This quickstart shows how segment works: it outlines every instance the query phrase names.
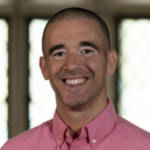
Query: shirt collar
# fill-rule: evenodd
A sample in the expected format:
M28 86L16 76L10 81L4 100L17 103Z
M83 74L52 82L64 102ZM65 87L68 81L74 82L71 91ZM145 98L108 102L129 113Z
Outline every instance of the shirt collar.
M100 142L105 138L111 133L115 126L116 118L116 113L113 105L110 99L108 97L108 104L106 108L91 122L81 129L85 128L87 129L89 142L92 147L95 148L99 142ZM58 115L57 112L55 112L53 122L53 127L52 131L54 136L57 143L57 146L59 146L63 143L65 136L66 131L68 131L68 127L67 126L61 119ZM82 136L81 134L80 137ZM82 135L82 132L81 133Z
M92 147L95 148L99 142L100 142L105 138L111 133L115 126L116 120L116 113L113 105L110 99L108 97L108 104L106 108L96 117L93 121L86 125L88 131L89 141Z
M57 146L59 146L63 143L64 139L64 138L65 134L64 136L66 129L67 131L67 126L66 125L61 119L58 115L56 111L55 112L53 121L52 132L53 134L57 143Z

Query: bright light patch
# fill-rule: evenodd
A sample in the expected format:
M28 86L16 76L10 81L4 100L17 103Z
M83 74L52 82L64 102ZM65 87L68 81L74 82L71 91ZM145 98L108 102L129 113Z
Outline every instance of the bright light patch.
M6 100L8 96L8 73L7 75L8 67L8 52L7 48L8 40L8 26L7 22L3 19L0 19L0 64L1 62L0 67L0 148L8 138L8 124L7 126L8 120L8 105L6 101Z
M41 46L42 40L42 36L44 28L47 22L47 20L41 19L34 19L30 22L29 29L29 41L30 45L29 56L29 74L30 72L29 79L29 92L30 100L31 100L29 104L29 117L30 125L29 123L30 128L34 127L38 125L47 120L49 120L53 117L56 106L55 101L55 96L53 91L50 85L49 81L45 80L44 79L41 72L39 65L39 59L41 55L42 57L42 44Z
M123 19L120 24L119 27L119 38L120 42L119 53L119 77L118 81L120 94L119 97L120 97L119 104L119 114L131 122L144 129L148 131L150 131L150 67L150 32L150 20L148 19Z

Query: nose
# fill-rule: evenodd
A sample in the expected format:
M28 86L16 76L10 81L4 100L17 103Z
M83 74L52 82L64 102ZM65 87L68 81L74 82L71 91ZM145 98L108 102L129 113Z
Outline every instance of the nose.
M74 54L68 54L68 55L65 60L64 67L63 67L65 71L71 71L81 69L83 68L83 61L80 55L76 54L72 53Z

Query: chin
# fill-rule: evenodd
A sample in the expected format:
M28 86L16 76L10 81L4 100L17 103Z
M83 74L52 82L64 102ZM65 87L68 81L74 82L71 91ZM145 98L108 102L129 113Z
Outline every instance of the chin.
M77 107L85 105L87 103L88 103L89 100L85 98L84 100L82 97L82 100L80 96L80 98L71 98L70 99L66 100L62 99L63 104L64 104L70 107ZM69 100L71 99L71 101Z

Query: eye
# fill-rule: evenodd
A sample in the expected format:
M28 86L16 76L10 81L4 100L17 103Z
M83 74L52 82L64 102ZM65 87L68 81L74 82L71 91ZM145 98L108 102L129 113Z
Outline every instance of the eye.
M52 57L55 59L59 59L57 60L61 59L64 59L66 57L67 53L68 52L64 51L60 50L62 51L55 51L52 55Z
M53 55L55 57L59 57L67 55L64 53L66 52L58 52Z
M82 51L82 54L86 54L93 53L93 51L88 49L86 49Z

